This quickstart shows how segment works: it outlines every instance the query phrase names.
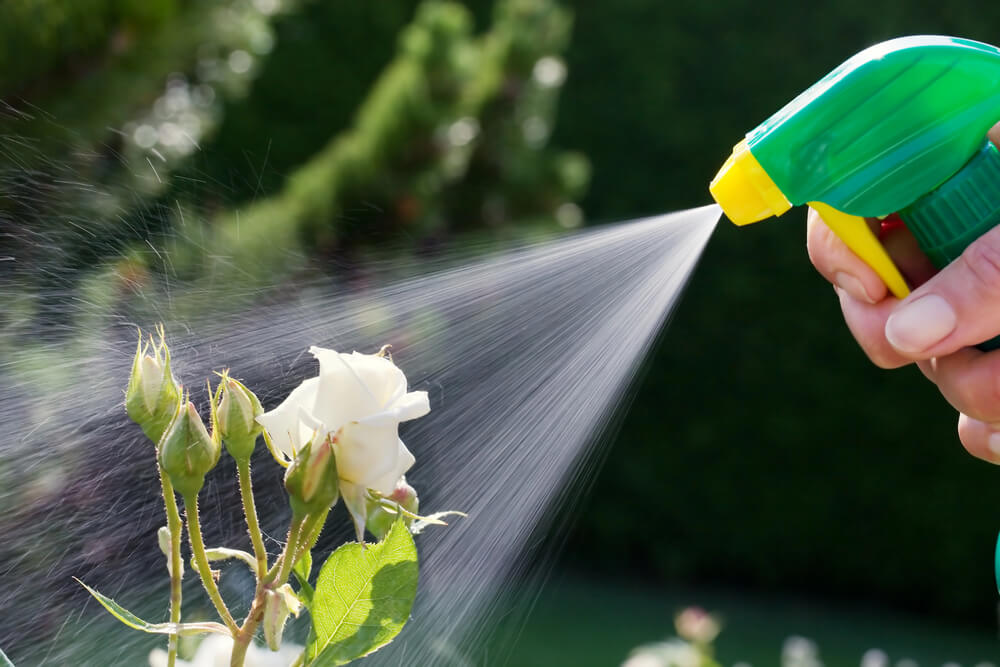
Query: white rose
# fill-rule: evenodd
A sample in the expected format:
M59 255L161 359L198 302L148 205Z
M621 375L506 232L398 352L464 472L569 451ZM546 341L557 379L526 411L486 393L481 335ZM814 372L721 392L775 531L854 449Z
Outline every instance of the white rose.
M400 369L385 356L356 353L348 354L312 346L309 351L320 363L319 376L302 382L279 406L256 419L267 431L275 448L289 460L311 440L317 443L328 436L332 437L341 494L357 525L363 530L366 513L365 491L370 488L384 495L391 494L398 480L414 464L414 457L398 437L398 423L421 417L430 411L428 396L424 391L408 392L406 378Z

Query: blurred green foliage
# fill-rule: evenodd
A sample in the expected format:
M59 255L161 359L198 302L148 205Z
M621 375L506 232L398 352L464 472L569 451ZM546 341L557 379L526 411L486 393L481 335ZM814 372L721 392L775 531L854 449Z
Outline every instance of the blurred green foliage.
M421 4L414 22L399 34L397 52L372 86L344 133L334 136L318 153L308 134L290 132L278 148L310 161L287 176L283 197L306 204L302 216L310 221L305 236L310 246L322 249L354 235L357 242L372 243L405 225L417 237L482 222L481 207L491 194L512 199L498 222L551 212L558 203L580 196L587 182L586 165L575 167L584 174L565 173L564 163L578 158L541 149L524 138L520 124L533 115L548 123L555 110L554 99L559 86L542 87L532 79L532 67L540 58L561 53L568 40L569 22L567 14L548 1L517 0L498 3L498 13L483 36L474 35L471 15L458 4L431 2ZM330 5L320 6L333 31L337 25L356 22L357 7L342 8L334 21ZM288 86L286 80L264 80L260 96L277 98L265 85ZM490 186L483 185L477 171L493 164ZM345 121L343 102L331 114L334 124ZM541 191L550 193L551 201L527 202ZM269 148L256 147L268 157L276 148L269 136ZM258 180L253 195L268 186ZM463 199L462 206L449 205L451 198ZM368 18L394 12L365 12ZM473 195L469 180L480 179ZM273 63L284 55L280 46ZM276 180L266 169L265 178Z
M583 195L590 173L583 157L548 147L569 146L588 156L594 172L583 206L590 219L609 221L708 203L707 183L741 135L851 54L875 42L904 34L937 32L1000 42L1000 4L896 0L662 2L651 0L516 0L406 3L309 2L274 19L275 49L261 60L248 95L222 95L222 124L193 157L178 164L174 182L115 209L102 241L72 260L76 271L104 267L99 290L88 282L88 299L112 310L123 292L171 270L189 278L223 277L228 261L248 267L280 248L290 273L401 236L418 246L459 232L554 214ZM781 220L738 231L723 221L654 358L588 502L570 548L575 563L600 568L613 544L616 568L670 580L704 580L895 600L916 608L992 618L995 596L991 563L1000 494L994 469L967 456L958 446L953 413L914 369L886 373L871 367L845 331L831 290L811 269L803 251L802 214L794 211ZM0 96L28 88L45 110L58 109L58 122L36 131L44 141L53 127L92 128L73 135L94 153L104 183L120 168L134 178L145 162L116 163L125 141L104 135L153 102L168 73L197 70L197 9L180 2L17 2L0 8ZM557 87L540 86L534 74L539 60L565 53L569 77L556 115ZM141 55L153 38L134 41L136 51L115 52L113 37L119 31L162 36L164 58ZM143 242L174 238L169 268ZM71 63L100 52L107 55L91 72L74 71ZM1 205L22 214L37 198ZM174 235L184 213L197 230ZM102 87L120 73L136 85ZM22 187L37 197L39 179L35 173ZM66 215L63 226L82 222Z
M235 50L253 50L253 41L267 28L262 15L249 0L206 0L178 5L178 12L164 12L159 23L110 22L101 44L64 54L20 93L0 98L0 232L6 259L0 269L0 334L12 334L29 341L66 323L74 310L65 306L78 282L117 258L136 254L130 247L169 233L169 219L159 214L158 196L177 156L166 145L150 152L137 146L136 133L145 126L155 137L154 118L193 138L210 129L216 118L214 96L240 92L240 77L217 66L200 86L212 95L204 104L194 104L186 76L196 79L204 64L215 64ZM82 289L100 305L97 320L116 306L145 268L127 260L121 263L121 277ZM172 105L171 90L187 100L180 113L162 113ZM5 43L0 52L21 62L32 60ZM64 12L52 15L71 16L76 5L69 2ZM8 340L0 335L0 350ZM147 12L158 4L142 5ZM0 12L19 5L0 7Z
M546 146L562 81L548 81L536 74L535 64L543 60L565 71L558 54L567 47L570 16L550 0L503 0L483 33L475 33L472 15L459 3L428 0L419 5L410 24L386 37L396 43L395 53L369 86L348 124L319 147L299 143L284 149L279 165L302 159L296 167L264 183L272 142L269 137L251 199L240 199L240 188L235 188L236 205L224 208L202 233L174 237L167 262L146 252L146 262L186 278L211 280L215 285L236 282L244 289L312 268L330 266L326 261L406 238L414 251L470 228L541 218L553 219L563 206L582 196L589 179L589 166L584 157ZM265 69L262 79L263 90L247 100L263 104L277 97L267 86L286 87L286 79L269 78ZM202 170L191 177L212 185L221 179ZM279 267L269 261L277 247L290 258ZM279 40L275 60L283 63L281 54L283 42ZM313 19L333 17L328 8ZM534 135L527 129L532 122L541 128ZM343 112L333 112L333 119L343 121ZM328 26L333 31L345 18ZM219 169L207 162L201 168Z
M54 2L50 0L8 0L0 6L0 97L20 92L18 88L31 87L39 82L38 77L51 74L55 68L86 68L88 59L100 57L107 48L115 49L114 40L123 41L152 29L165 23L185 4L185 0L77 0L70 2Z

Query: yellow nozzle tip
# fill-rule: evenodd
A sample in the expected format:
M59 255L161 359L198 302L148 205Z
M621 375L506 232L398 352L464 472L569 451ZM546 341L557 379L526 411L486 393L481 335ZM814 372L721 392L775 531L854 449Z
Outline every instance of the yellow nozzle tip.
M744 225L786 212L792 205L774 183L750 151L745 139L734 147L732 154L727 160L709 186L710 192L730 220L736 225Z

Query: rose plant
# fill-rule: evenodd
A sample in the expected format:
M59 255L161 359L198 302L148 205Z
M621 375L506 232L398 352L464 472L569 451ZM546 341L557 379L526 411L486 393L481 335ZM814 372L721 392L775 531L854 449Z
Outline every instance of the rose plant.
M426 392L408 390L407 379L383 347L377 354L343 353L317 347L309 348L319 363L319 376L303 381L280 405L267 412L250 389L224 371L214 391L209 383L210 422L207 427L171 371L169 350L161 326L158 338L138 345L125 397L126 411L154 444L161 481L167 522L157 533L170 581L169 622L147 623L104 595L80 582L111 614L133 629L168 635L167 649L157 649L149 656L152 667L220 664L220 656L232 666L288 664L317 667L342 665L369 654L391 641L406 623L416 594L418 567L413 534L455 512L442 512L426 517L417 516L417 493L404 477L416 460L399 437L398 424L426 415L431 409ZM204 545L198 499L206 474L216 466L224 449L235 460L243 508L253 552ZM252 488L250 459L261 434L278 464L286 468L284 483L292 512L285 547L273 560L265 549ZM192 567L212 601L221 622L182 622L182 542L184 527L176 495L183 499ZM213 565L226 560L240 561L256 578L255 594L246 618L237 622L221 594ZM311 553L337 500L343 498L359 539L333 551L314 578ZM304 648L282 644L286 620L305 611L312 617L309 638ZM178 659L179 636L207 634L191 663ZM380 541L371 545L363 542L366 529ZM273 654L256 645L258 634Z

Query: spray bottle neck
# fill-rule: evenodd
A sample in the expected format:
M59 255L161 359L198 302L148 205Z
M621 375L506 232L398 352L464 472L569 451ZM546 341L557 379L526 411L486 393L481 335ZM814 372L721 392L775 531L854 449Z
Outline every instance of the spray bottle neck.
M914 235L920 246L936 267L942 268L958 257L971 242L1000 223L1000 151L987 139L984 144L961 169L936 189L924 195L898 213Z

